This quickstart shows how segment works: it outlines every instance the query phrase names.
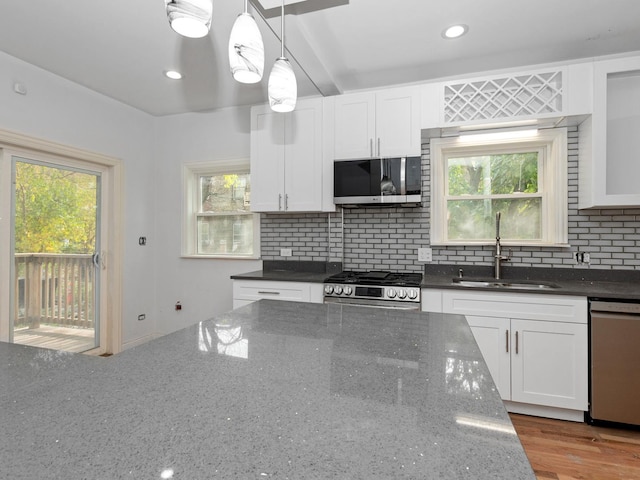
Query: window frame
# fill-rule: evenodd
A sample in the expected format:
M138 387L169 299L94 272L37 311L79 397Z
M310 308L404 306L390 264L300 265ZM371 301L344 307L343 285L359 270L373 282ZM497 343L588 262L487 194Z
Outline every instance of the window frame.
M568 247L568 187L567 128L555 128L526 133L519 131L499 131L489 134L473 134L450 138L435 138L431 140L431 190L430 241L433 246L489 245L494 244L494 240L448 239L447 220L448 180L446 163L449 157L501 154L526 150L539 152L538 195L542 198L541 217L541 240L529 240L501 239L502 245L525 246L545 246ZM496 197L510 198L500 195Z
M198 217L246 215L235 213L218 213L214 212L204 214L199 210L200 192L200 177L205 176L227 174L250 174L250 160L246 158L221 161L193 163L187 163L183 165L183 212L182 245L181 258L244 259L256 260L260 258L260 214L252 212L245 214L252 217L253 229L253 253L249 255L245 254L223 253L210 254L198 253Z

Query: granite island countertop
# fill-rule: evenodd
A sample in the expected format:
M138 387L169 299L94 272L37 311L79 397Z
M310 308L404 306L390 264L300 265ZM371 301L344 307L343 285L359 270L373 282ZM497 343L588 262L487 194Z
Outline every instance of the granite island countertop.
M0 408L2 472L7 479L99 479L103 478L174 479L416 479L420 478L535 479L534 475L464 317L382 309L262 300L104 359L0 343Z

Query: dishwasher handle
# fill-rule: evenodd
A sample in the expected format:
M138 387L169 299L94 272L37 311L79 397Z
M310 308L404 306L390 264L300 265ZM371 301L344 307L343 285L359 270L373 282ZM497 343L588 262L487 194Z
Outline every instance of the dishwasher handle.
M629 315L640 316L640 303L613 302L605 301L590 301L590 312L600 314L605 313L610 314Z

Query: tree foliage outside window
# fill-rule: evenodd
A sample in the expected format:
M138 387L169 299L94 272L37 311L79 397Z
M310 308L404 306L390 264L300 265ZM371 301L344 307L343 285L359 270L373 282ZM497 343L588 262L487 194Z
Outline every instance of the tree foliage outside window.
M539 192L539 153L535 151L476 156L451 156L447 158L447 216L449 239L460 239L484 240L496 237L495 219L496 213L500 212L503 218L501 236L507 239L541 239L541 212L542 204Z
M53 253L86 254L94 252L96 236L97 182L96 175L50 167L44 165L25 162L15 162L15 253Z
M254 251L254 215L250 210L250 175L246 173L222 173L199 175L199 210L197 214L197 253L208 255L252 255Z

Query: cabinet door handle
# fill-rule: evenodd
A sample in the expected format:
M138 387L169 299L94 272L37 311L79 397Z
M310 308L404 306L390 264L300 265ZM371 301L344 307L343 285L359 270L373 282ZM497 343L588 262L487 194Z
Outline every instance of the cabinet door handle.
M506 348L506 353L509 353L509 332L508 328L505 332Z
M374 139L370 138L370 157L373 157L373 140Z
M289 210L288 209L288 194L285 194L285 211Z
M279 194L278 199L278 210L282 210L282 194Z
M516 341L515 348L515 353L518 354L519 346L519 336L518 331L516 331L515 336Z
M381 144L380 137L378 137L377 142L377 156L381 156Z

